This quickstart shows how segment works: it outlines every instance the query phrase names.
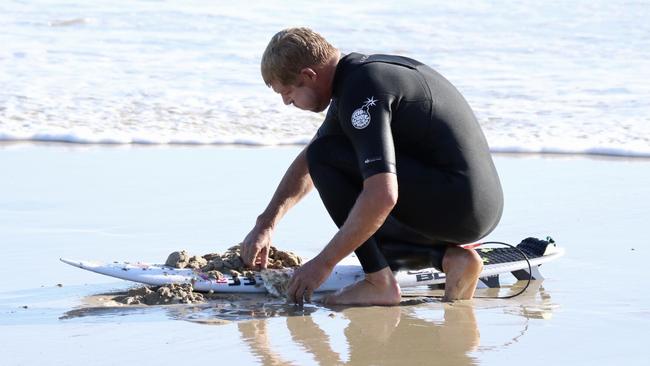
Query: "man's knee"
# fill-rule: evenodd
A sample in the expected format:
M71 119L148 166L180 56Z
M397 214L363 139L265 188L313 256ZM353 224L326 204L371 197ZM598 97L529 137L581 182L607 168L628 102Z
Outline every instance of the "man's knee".
M457 246L449 246L442 261L442 267L444 272L447 272L453 268L463 267L463 272L470 273L480 273L483 267L483 261L477 252L473 249L468 249Z
M322 185L327 181L331 179L331 162L328 156L328 151L330 148L325 140L327 139L319 138L311 142L307 148L306 154L309 173L316 187L319 191L322 189Z
M358 167L356 164L356 155L350 143L344 137L336 136L326 136L317 138L311 142L307 148L307 159L309 170L313 180L317 181L321 179L330 179L331 173L334 171L350 179L361 182L362 178Z
M322 163L326 161L325 154L325 149L323 139L319 138L314 140L308 145L306 155L309 168L311 170L313 166Z

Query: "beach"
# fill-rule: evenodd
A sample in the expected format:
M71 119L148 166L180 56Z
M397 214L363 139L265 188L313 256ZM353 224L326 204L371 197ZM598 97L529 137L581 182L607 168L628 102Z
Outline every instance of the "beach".
M226 364L261 365L646 365L650 356L644 340L650 326L650 296L643 286L648 282L650 193L650 9L644 1L562 0L548 2L467 0L459 2L411 0L397 2L336 0L307 4L299 1L229 2L128 0L72 2L60 0L5 0L0 5L0 238L4 256L0 271L0 362L4 365ZM125 306L110 300L137 285L63 264L60 259L163 263L171 252L184 250L196 255L223 251L242 241L271 197L286 168L316 133L327 112L311 113L287 105L261 80L259 63L268 41L280 29L308 25L344 53L397 54L426 63L449 80L469 103L485 135L503 185L506 206L500 223L485 240L517 244L526 237L553 238L566 255L539 268L545 280L532 282L523 294L511 299L496 299L518 292L527 283L506 275L501 289L478 289L472 301L441 303L441 291L422 287L405 290L400 306L334 308L312 303L300 308L263 294L215 296L205 303L156 306ZM274 245L307 258L315 256L337 231L314 191L283 218L274 235Z
M174 364L188 361L197 362L236 361L242 364L423 364L436 362L453 365L568 364L644 364L650 354L642 342L650 322L650 297L642 286L649 279L644 266L649 259L645 229L650 212L650 160L558 155L494 155L507 199L502 222L486 239L517 243L523 238L552 236L568 253L557 261L541 266L544 282L534 282L524 294L512 299L483 299L447 304L435 299L394 307L368 307L336 309L310 304L301 309L263 297L230 298L206 304L141 307L100 307L102 295L128 289L132 284L64 265L58 258L162 262L171 251L185 249L193 253L222 251L242 240L271 195L285 168L302 147L150 147L16 143L1 145L0 160L5 178L0 181L0 235L5 253L0 292L0 341L3 357L10 365L57 364L115 364L127 358L146 364ZM306 257L314 256L336 231L314 191L281 221L273 243ZM492 289L477 290L477 296L496 296ZM426 296L426 288L409 293ZM499 295L515 291L506 286Z

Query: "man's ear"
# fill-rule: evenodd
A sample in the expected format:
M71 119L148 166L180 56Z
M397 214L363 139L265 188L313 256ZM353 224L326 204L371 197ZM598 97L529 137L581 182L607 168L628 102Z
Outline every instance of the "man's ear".
M317 80L318 76L317 72L314 69L310 68L304 68L300 71L300 75L305 78L311 80L312 82Z

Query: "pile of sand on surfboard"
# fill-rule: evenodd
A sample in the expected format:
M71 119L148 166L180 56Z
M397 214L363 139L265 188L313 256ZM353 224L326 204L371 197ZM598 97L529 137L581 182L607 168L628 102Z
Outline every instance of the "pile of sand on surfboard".
M191 268L200 270L209 276L216 279L223 278L224 273L234 277L245 277L254 278L256 271L245 268L241 255L241 246L237 245L229 248L224 254L216 253L212 253L201 256L191 256L185 251L174 252L169 255L165 264L168 266L178 268ZM265 287L270 294L277 297L283 297L286 293L288 282L293 272L293 269L300 266L303 262L302 258L292 252L280 250L271 245L269 253L267 268L259 273L263 280Z
M224 254L216 253L211 253L200 256L194 255L190 255L184 250L171 253L166 260L165 265L176 268L191 268L200 270L212 277L217 279L222 278L224 273L234 277L251 277L255 275L255 271L245 268L243 261L240 255L241 251L240 244L229 248ZM269 255L267 269L282 269L299 267L302 263L302 258L291 252L279 250L271 245Z
M170 284L161 286L144 286L131 289L124 294L113 297L113 301L127 305L156 305L179 304L192 304L205 302L205 297L200 293L194 292L191 284Z
M254 278L258 273L262 278L266 289L272 296L281 297L285 296L289 279L290 279L294 268L299 267L303 262L302 258L291 252L280 250L273 246L270 247L267 269L259 272L246 268L240 255L241 251L240 244L229 248L224 254L216 253L211 253L200 256L190 254L184 250L172 252L166 260L165 265L176 268L190 268L199 270L211 277L217 279L223 278L225 274L235 277L245 277ZM130 290L124 295L115 297L114 300L120 303L128 305L143 305L188 304L205 302L206 296L200 293L194 292L191 284L170 284L172 285L138 287Z

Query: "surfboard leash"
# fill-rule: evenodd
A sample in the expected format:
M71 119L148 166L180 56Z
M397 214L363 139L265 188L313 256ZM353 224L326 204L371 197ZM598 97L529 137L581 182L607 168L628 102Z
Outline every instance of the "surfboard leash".
M532 266L528 257L521 249L516 246L504 242L494 241L489 241L480 243L470 244L465 246L473 249L478 248L484 245L494 244L499 245L503 245L514 249L522 255L528 266L528 274L529 274L526 285L518 292L512 295L504 296L475 296L472 298L495 299L506 299L513 298L520 295L526 291L532 281L533 276L532 273ZM442 298L442 296L436 296L428 295L423 297L434 298ZM553 240L549 237L548 239Z
M533 276L532 273L532 266L528 257L521 249L516 246L504 242L494 241L489 241L487 242L477 243L474 247L479 247L490 244L503 245L514 249L522 255L528 266L528 277L526 285L518 292L512 295L504 296L498 296L494 297L490 296L474 296L474 298L499 299L506 299L513 298L520 295L526 291L532 281Z

